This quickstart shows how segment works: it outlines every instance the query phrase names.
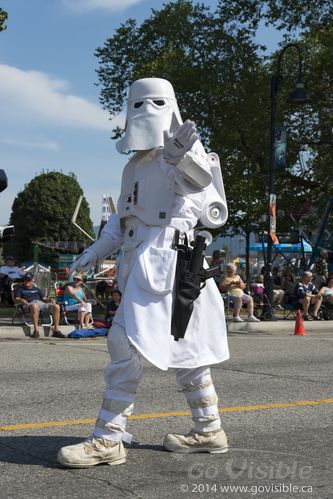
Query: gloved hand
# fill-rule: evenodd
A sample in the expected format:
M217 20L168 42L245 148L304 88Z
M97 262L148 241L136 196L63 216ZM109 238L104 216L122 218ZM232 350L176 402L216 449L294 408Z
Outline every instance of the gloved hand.
M199 138L196 132L196 128L194 122L187 120L183 124L178 127L172 135L166 129L164 132L164 141L163 156L167 161L176 162L180 161L191 148L198 138Z
M70 269L70 273L79 270L83 272L92 268L98 263L102 261L116 249L121 244L122 240L121 234L116 233L114 238L109 234L104 234L105 227L104 229L99 239L98 239L88 248L79 256ZM116 216L114 214L109 221L116 220Z
M72 265L69 271L69 275L76 271L80 271L84 272L94 267L97 263L97 257L96 253L88 248L88 249L83 252L76 260Z

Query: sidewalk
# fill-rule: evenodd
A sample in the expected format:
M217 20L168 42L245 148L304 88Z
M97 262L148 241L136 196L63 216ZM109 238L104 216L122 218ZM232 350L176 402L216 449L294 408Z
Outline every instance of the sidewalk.
M24 325L11 325L11 319L0 319L0 340L11 340L9 339L21 340L30 339L30 332L32 332L32 328ZM52 336L52 329L48 326L43 327L39 327L40 334L40 338L51 338ZM75 325L61 325L60 329L62 333L67 335L75 329ZM53 338L51 339L54 340L64 341L61 339Z
M279 319L275 321L246 322L246 320L242 323L234 323L231 318L227 323L228 333L241 333L245 334L250 333L260 334L261 333L266 335L279 333L284 334L293 334L295 327L295 319ZM309 334L319 332L333 332L333 321L317 321L305 321L304 324L305 332Z
M276 321L249 322L237 323L228 320L227 324L228 334L248 334L246 333L272 335L279 333L284 334L293 334L295 326L295 319L281 319ZM12 325L10 319L0 319L0 340L11 340L9 339L22 340L29 339L30 332L30 328L26 326ZM327 332L333 332L333 321L309 321L304 323L306 333ZM51 338L52 332L50 327L39 327L41 338ZM75 329L75 325L62 325L60 328L63 333L67 335ZM62 339L52 338L53 340L62 341Z

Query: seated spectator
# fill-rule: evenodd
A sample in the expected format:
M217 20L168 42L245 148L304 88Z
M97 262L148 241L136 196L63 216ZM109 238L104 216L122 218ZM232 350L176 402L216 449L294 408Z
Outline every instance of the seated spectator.
M325 250L321 250L319 255L317 258L313 267L314 275L315 273L315 277L314 279L316 288L319 289L326 281L328 277L328 252ZM312 271L312 266L311 269Z
M60 311L60 306L51 302L51 298L43 296L41 289L34 285L34 276L30 273L26 273L23 279L23 284L16 289L15 298L15 303L23 305L24 311L30 313L33 323L34 330L30 337L39 338L38 323L39 313L48 312L53 316L54 326L52 337L65 338L65 335L61 333L59 329Z
M220 266L221 273L214 276L213 278L217 285L218 287L223 277L222 272L221 263L222 265L223 259L222 252L219 250L214 250L212 254L212 258L210 263L209 266L210 268L218 266L219 268Z
M320 293L323 297L324 302L328 303L333 304L333 277L329 277L325 285L321 287L320 292L319 290Z
M1 286L7 295L9 304L13 304L11 296L11 287L12 283L16 281L21 279L24 275L24 271L15 265L15 257L8 255L5 259L4 265L0 266L0 280Z
M264 287L266 272L266 268L264 265L260 270L260 274L256 277L255 282L257 283L261 283Z
M112 324L113 319L119 306L121 301L122 295L120 291L116 289L113 289L111 295L111 300L107 305L107 312L105 317L105 321L106 327L110 328Z
M274 267L272 270L273 288L273 301L272 306L278 309L283 309L282 304L284 300L284 294L285 294L282 288L281 281L281 279L278 273L278 267ZM260 282L264 283L265 279L266 272L266 268L264 265L261 269L261 272L259 276L257 276L257 282Z
M303 306L303 312L304 320L310 320L314 319L319 320L318 314L322 301L323 297L312 282L312 272L304 272L302 279L296 286L295 293L299 303ZM310 306L313 306L313 311L310 316L309 311Z
M294 269L293 265L288 265L282 275L281 280L281 286L285 293L285 303L287 303L291 304L294 302L295 298L295 284Z
M264 296L265 290L264 285L263 283L264 279L262 275L258 275L260 276L255 277L254 283L253 281L250 286L251 293L255 303L261 307L264 303Z
M78 311L78 318L80 325L80 329L88 329L92 310L92 304L87 301L85 294L82 288L83 276L80 274L74 274L73 279L72 285L68 284L65 289L64 295L63 299L65 303L65 312Z
M219 286L220 292L228 292L230 296L230 299L233 303L234 307L233 314L233 318L234 322L243 322L240 316L240 311L243 304L246 304L247 308L249 322L258 322L259 320L253 315L254 307L254 303L252 297L244 293L245 284L239 275L236 274L236 266L233 264L227 264L227 274L222 280Z
M282 304L284 303L284 299L285 293L283 289L282 288L282 280L279 274L279 268L277 267L273 267L272 269L273 285L273 306L278 309L282 309L283 308Z
M266 271L266 267L264 266L262 266L260 270L260 274L258 274L262 276L265 277Z

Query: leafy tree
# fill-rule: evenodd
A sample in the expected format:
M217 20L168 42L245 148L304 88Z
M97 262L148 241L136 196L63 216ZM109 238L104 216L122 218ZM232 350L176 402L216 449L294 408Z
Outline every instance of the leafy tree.
M70 222L78 200L83 192L73 173L66 175L62 173L53 171L53 172L42 173L31 180L25 187L23 191L18 194L13 203L10 221L15 227L15 238L6 245L6 251L12 253L20 260L31 260L33 255L33 241L45 239L55 241L66 240L84 240L82 233ZM89 206L84 198L79 212L77 223L88 233L93 234L92 223L90 219ZM47 248L41 247L41 260L49 264L56 263L59 253Z
M234 29L231 25L221 22L221 18L202 4L194 5L191 1L179 0L165 5L161 11L154 10L151 17L138 26L134 19L130 19L119 28L114 36L106 41L103 47L95 51L101 65L97 71L101 87L101 102L111 115L117 115L124 106L127 88L136 79L142 77L164 77L173 83L183 118L189 117L197 123L203 141L208 149L216 151L220 156L228 200L231 222L233 226L255 223L262 209L266 182L263 176L258 174L267 170L268 156L269 93L267 89L269 82L267 75L262 69L257 47L246 30ZM245 200L251 199L251 211L247 208L240 213ZM121 134L121 130L115 129L115 138Z
M292 0L260 0L256 1L250 0L220 0L218 3L218 9L222 17L226 20L235 24L239 23L252 31L256 31L261 23L265 23L266 27L272 25L278 29L290 31L309 30L311 27L323 24L328 25L332 20L332 5L330 1L324 0L307 0L306 4Z
M160 11L153 10L152 15L138 26L134 19L127 20L96 52L99 61L98 76L101 89L100 101L113 117L124 108L127 88L136 78L157 76L167 78L173 83L183 118L189 117L197 123L203 142L208 149L216 151L220 156L230 215L228 225L246 232L266 227L260 220L268 211L267 189L269 168L270 118L270 79L276 64L278 53L265 57L265 48L255 43L255 35L261 21L289 32L283 36L283 42L296 41L301 44L305 62L305 83L315 91L314 104L296 110L288 104L288 94L294 87L298 65L297 53L291 50L285 53L283 68L285 76L279 94L278 123L289 125L288 148L288 166L284 172L277 172L276 189L278 196L278 209L285 213L277 219L279 232L289 228L292 222L291 215L300 211L310 196L317 199L330 189L329 183L323 184L325 177L331 178L332 150L332 11L325 0L308 0L306 12L302 3L283 0L221 0L215 12L202 4L194 4L187 0L177 0L164 5ZM303 164L299 160L299 152L307 149L308 160ZM114 138L118 138L123 130L114 129Z
M291 49L285 53L282 67L284 75L284 80L280 90L278 107L279 111L278 120L288 126L288 168L283 172L278 173L276 181L276 191L278 195L278 206L286 213L284 223L291 225L290 213L297 223L302 213L309 212L305 224L310 226L318 223L317 215L324 210L327 199L333 195L333 180L331 170L333 159L333 143L332 139L333 119L333 101L332 97L333 79L333 64L332 60L333 40L333 12L331 3L324 0L309 0L305 9L302 3L285 0L262 0L256 3L249 0L232 0L228 2L219 1L220 14L236 23L240 23L255 35L260 22L285 30L282 46L289 42L297 42L301 47L304 64L304 78L306 86L312 91L313 99L312 105L303 106L296 110L287 104L288 94L294 86L298 69L298 59L297 52ZM278 55L276 52L267 67L270 72L274 71ZM305 160L301 162L299 152L305 150ZM283 225L281 219L278 226Z
M0 9L0 32L5 30L7 27L5 23L8 18L8 13L1 8Z
M333 195L333 176L331 166L333 162L333 138L332 134L333 126L333 63L332 59L333 41L333 24L319 29L313 29L304 35L303 44L303 49L306 54L308 84L313 94L314 105L307 110L302 111L302 117L305 124L304 129L301 130L303 143L307 145L308 150L311 155L310 159L299 174L300 178L307 182L314 202L321 202L323 209L325 204L324 200Z

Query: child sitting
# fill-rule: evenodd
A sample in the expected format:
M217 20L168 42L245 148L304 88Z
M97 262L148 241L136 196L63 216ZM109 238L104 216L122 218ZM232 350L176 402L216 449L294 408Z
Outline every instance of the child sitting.
M121 293L118 289L114 289L111 294L111 300L107 305L107 312L105 317L105 321L106 327L110 328L112 324L113 319L120 304L122 295Z

